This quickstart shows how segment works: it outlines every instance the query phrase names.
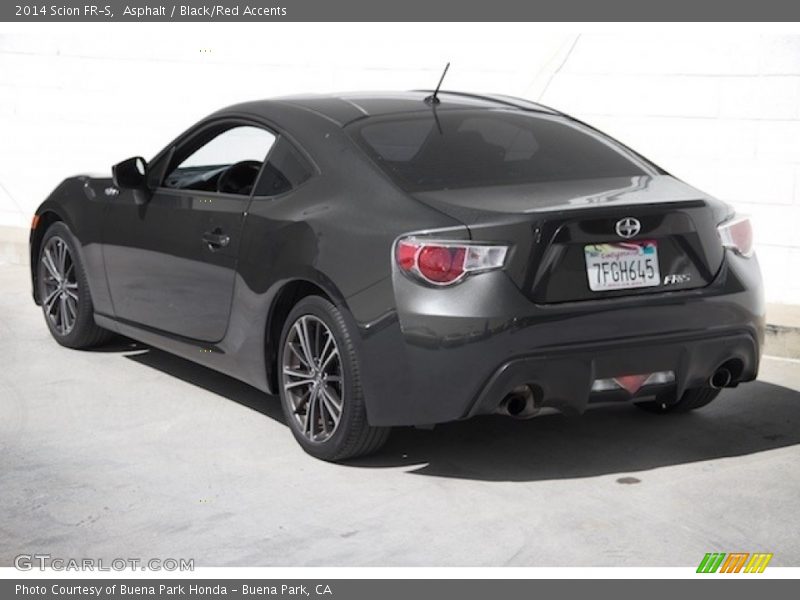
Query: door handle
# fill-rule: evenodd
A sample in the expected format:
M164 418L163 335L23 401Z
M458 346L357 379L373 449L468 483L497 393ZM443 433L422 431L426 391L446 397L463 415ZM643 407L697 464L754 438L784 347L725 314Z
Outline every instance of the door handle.
M208 246L212 251L229 246L230 241L230 236L226 234L219 228L215 228L214 230L206 232L202 235L202 239Z

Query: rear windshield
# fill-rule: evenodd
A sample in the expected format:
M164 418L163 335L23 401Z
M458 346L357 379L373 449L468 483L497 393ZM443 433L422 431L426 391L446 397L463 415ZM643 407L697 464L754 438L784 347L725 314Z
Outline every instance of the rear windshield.
M640 163L624 150L588 128L559 117L515 111L495 110L468 111L440 109L436 114L432 111L408 116L366 120L351 126L350 131L356 140L379 165L405 190L412 192L462 188L643 175L647 174Z

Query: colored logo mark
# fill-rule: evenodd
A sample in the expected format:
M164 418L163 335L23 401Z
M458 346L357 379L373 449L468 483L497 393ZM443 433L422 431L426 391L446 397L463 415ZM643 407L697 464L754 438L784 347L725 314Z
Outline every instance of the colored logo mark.
M697 573L763 573L773 556L773 553L706 553L696 570Z

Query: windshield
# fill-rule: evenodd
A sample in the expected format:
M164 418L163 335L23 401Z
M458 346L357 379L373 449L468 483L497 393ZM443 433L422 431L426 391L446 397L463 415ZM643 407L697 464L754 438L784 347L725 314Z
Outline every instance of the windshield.
M381 168L404 189L409 192L615 177L646 175L645 165L626 150L588 128L560 117L519 111L493 110L440 110L435 114L433 109L424 113L360 121L349 128L350 133Z

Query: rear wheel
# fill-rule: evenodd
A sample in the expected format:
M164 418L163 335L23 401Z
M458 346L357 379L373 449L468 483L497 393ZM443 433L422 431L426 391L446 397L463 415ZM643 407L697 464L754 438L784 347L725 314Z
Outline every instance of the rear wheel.
M719 394L721 390L708 387L688 389L677 402L669 403L657 400L636 403L636 406L646 411L659 414L672 413L685 413L705 406L714 400Z
M294 436L306 452L320 459L334 461L366 455L377 451L387 440L390 429L370 426L367 420L364 396L361 385L359 364L351 334L340 310L328 301L318 296L308 296L300 301L288 315L282 333L278 360L279 368L279 387L283 411Z
M40 249L37 266L37 277L38 293L47 326L55 340L61 345L72 348L87 348L103 343L112 337L113 333L99 327L94 323L94 312L85 271L74 245L73 238L67 226L60 222L56 222L45 232Z

